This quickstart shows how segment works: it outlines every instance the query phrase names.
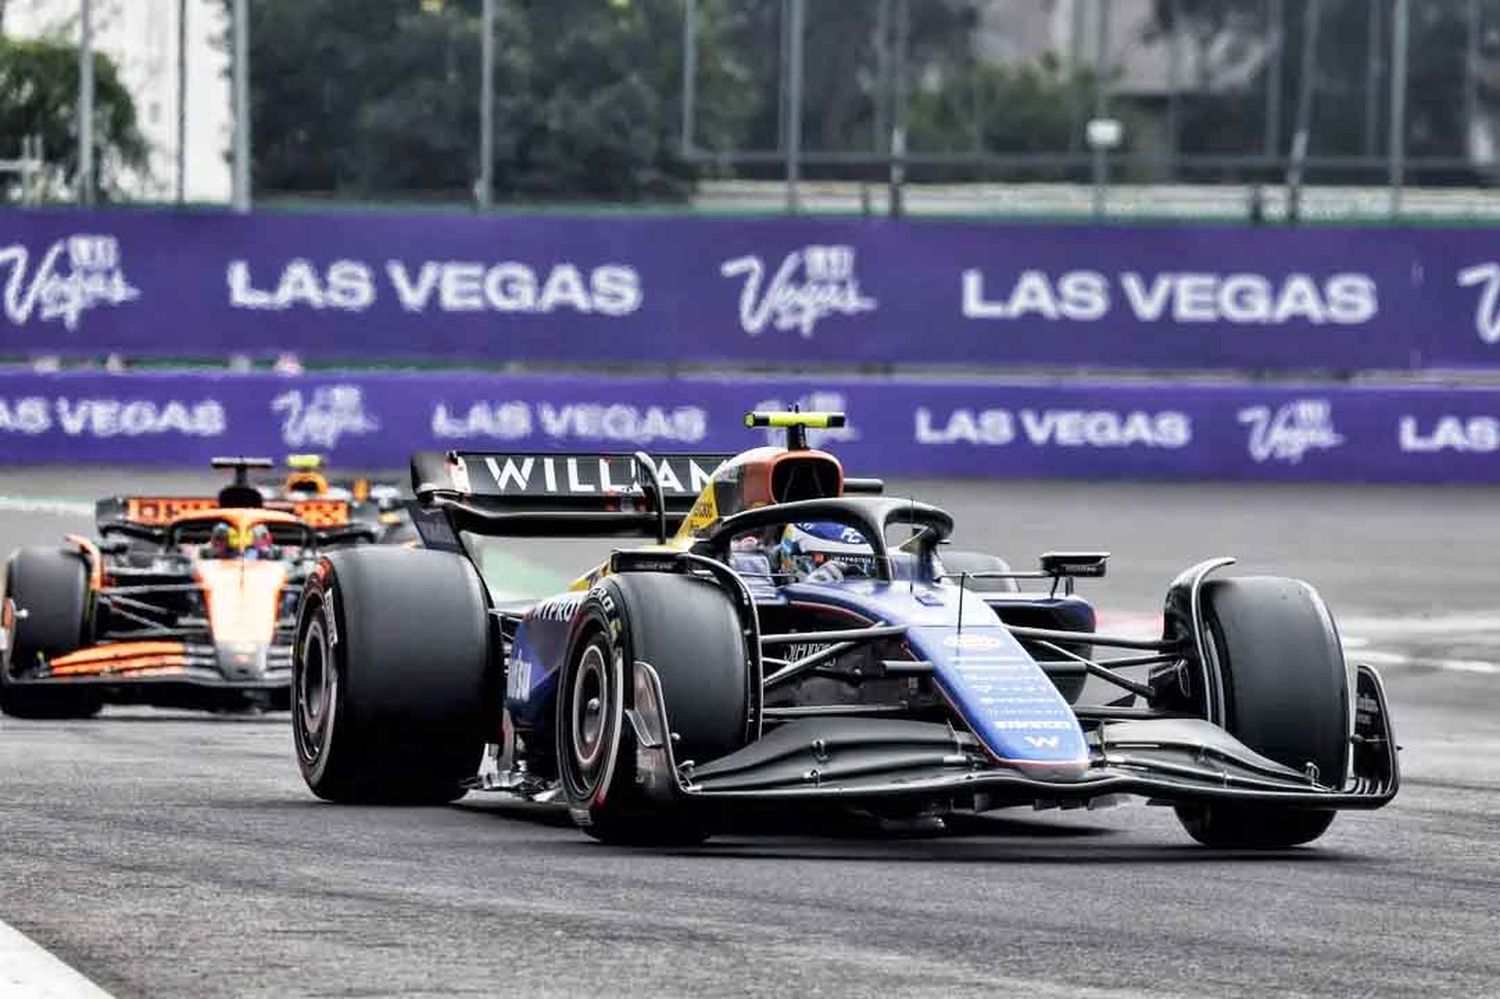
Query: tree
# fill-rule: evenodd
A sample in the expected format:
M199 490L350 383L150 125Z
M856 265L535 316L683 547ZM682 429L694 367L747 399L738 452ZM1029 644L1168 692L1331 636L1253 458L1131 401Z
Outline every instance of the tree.
M261 0L251 8L251 77L255 183L261 191L372 197L379 195L467 194L478 174L481 0ZM495 43L495 182L498 196L622 197L679 196L694 173L679 157L681 0L505 0L498 4ZM705 57L699 81L713 108L700 122L700 141L711 148L721 143L744 90L740 66ZM704 37L711 53L728 9L739 0L704 0Z
M79 170L76 119L79 92L78 47L55 41L24 41L0 39L0 135L18 145L22 136L40 135L53 174L47 179L50 187L70 189L76 185ZM109 57L94 54L95 96L96 189L104 199L121 197L121 176L125 170L143 171L147 168L148 147L138 128L134 104ZM15 200L19 190L4 190L5 200Z
M1077 127L1077 109L1092 106L1095 86L1093 74L1073 75L1063 69L1054 55L1039 60L1011 65L972 64L962 73L950 73L941 86L919 90L912 98L909 114L911 148L915 151L947 152L970 151L993 153L1042 153L1066 150L1073 130ZM1056 168L1006 172L1013 179L1061 179L1066 173ZM1129 117L1128 109L1119 109L1118 116ZM1126 135L1134 135L1137 130L1127 126Z
M1383 152L1389 89L1390 0L1324 0L1316 66L1316 96L1312 135L1313 155L1362 154L1370 125ZM1412 157L1461 157L1466 154L1469 123L1465 119L1467 3L1442 0L1411 2L1407 150ZM1266 29L1266 0L1155 0L1147 37L1158 37L1177 28L1186 31L1204 50L1220 43L1245 46L1258 44ZM1194 96L1184 117L1183 150L1253 152L1259 138L1247 125L1247 109L1264 129L1263 112L1243 95ZM1284 95L1280 133L1290 141L1295 95L1301 86L1299 53L1302 35L1304 3L1284 3L1284 21L1275 27L1283 56L1279 64ZM1370 88L1372 18L1380 20L1375 80L1380 118L1367 124L1365 111ZM1500 0L1482 0L1482 22L1493 26L1500 18ZM1260 92L1278 63L1267 55L1252 88Z
M895 3L890 0L807 0L804 42L803 145L809 150L874 152L883 148L889 137L877 125L888 112L892 70L884 58L894 40ZM732 0L733 13L723 37L719 58L731 58L748 70L750 91L756 97L737 142L739 148L766 151L780 147L783 0ZM906 0L911 17L907 77L914 92L930 76L939 88L964 77L973 63L972 36L978 17L978 0Z

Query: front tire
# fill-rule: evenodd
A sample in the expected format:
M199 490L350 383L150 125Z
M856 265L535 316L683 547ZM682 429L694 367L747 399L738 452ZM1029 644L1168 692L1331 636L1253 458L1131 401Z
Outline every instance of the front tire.
M0 669L0 711L13 717L48 720L86 718L96 714L102 709L103 698L84 687L32 687L13 681L41 664L84 647L89 642L90 594L87 563L81 553L70 549L27 548L16 551L6 563L6 597L15 618L10 652Z
M291 719L299 766L309 788L321 799L349 803L428 804L452 801L466 793L462 782L476 773L485 740L487 711L500 709L491 700L492 643L486 594L472 563L457 554L421 549L371 547L329 553L309 579L300 605L293 660Z
M1335 626L1316 590L1302 581L1277 577L1243 577L1207 582L1201 592L1210 650L1223 679L1224 728L1248 747L1292 769L1313 774L1324 786L1341 787L1347 773L1352 732L1351 681ZM1326 831L1336 815L1332 810L1296 809L1272 805L1232 803L1180 806L1176 814L1192 838L1207 846L1233 848L1284 848L1312 842Z
M705 763L743 747L752 737L750 722L759 677L752 676L751 658L733 602L715 584L697 578L672 574L632 573L608 577L589 594L577 616L567 659L559 677L556 749L560 782L575 821L594 839L620 845L693 845L710 834L699 815L648 800L636 782L636 738L624 711L633 707L632 665L638 660L649 663L659 675L676 760Z

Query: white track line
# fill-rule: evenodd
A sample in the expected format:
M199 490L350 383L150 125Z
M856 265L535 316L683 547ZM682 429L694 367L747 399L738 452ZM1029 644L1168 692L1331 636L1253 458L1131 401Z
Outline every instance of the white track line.
M110 995L87 978L7 924L0 922L0 996L27 997L31 999L111 999Z
M95 512L95 505L87 502L35 497L0 496L0 512L33 513L83 517L92 517Z

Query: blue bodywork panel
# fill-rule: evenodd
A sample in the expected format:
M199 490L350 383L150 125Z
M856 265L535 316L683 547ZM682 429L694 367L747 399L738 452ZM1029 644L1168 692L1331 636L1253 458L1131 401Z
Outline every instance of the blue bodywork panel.
M1039 777L1075 778L1088 767L1087 744L1072 709L1040 667L1009 632L982 597L968 590L962 594L954 585L929 585L904 581L847 580L836 584L795 584L781 589L788 601L836 607L859 614L871 623L907 625L907 643L915 658L933 662L935 680L949 702L995 759Z
M937 687L995 760L1040 778L1072 779L1088 768L1088 754L1084 735L1068 702L980 595L953 585L857 579L826 583L797 583L776 587L752 578L751 591L762 606L833 608L854 615L865 622L908 626L906 642L914 658L932 662ZM566 654L573 616L587 594L573 591L541 602L529 611L515 634L507 676L506 706L517 729L541 735L554 725L557 674Z
M573 618L586 596L586 591L574 591L544 600L530 609L515 633L507 666L506 687L506 706L512 721L518 728L539 733L550 732L554 722L558 671L567 653Z

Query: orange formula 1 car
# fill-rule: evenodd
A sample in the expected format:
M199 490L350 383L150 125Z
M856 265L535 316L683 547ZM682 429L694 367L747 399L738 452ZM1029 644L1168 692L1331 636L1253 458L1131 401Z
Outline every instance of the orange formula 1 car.
M111 497L97 504L98 541L71 534L63 548L21 548L9 558L0 617L0 711L20 717L87 717L109 702L198 708L287 707L292 633L301 583L321 550L373 542L381 531L377 507L344 499L268 499L248 481L249 469L271 467L267 459L215 458L214 467L235 469L235 480L213 497Z

